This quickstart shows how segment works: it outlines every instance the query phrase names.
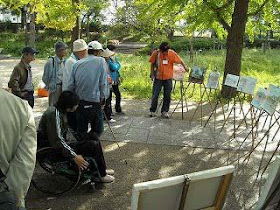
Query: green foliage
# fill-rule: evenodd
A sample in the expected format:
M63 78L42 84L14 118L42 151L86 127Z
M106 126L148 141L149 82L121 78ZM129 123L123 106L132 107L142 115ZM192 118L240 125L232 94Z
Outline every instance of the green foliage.
M0 21L0 31L10 31L14 33L17 32L17 31L19 27L17 24L13 24L9 21L3 22Z
M4 48L3 54L11 55L16 57L20 57L22 48L25 47L25 36L23 32L14 34L14 33L3 32L1 33L0 34L0 39L2 40L0 43L0 48ZM58 38L53 36L45 36L44 40L37 41L36 45L36 49L39 50L39 54L36 55L37 58L47 58L52 55L54 54L54 43L57 41L62 40ZM69 46L70 42L70 39L66 39L64 40Z
M226 41L213 38L194 38L193 41L193 49L197 51L200 50L207 50L216 49L217 47L221 48L221 46L225 47L225 42ZM190 42L191 42L190 38L185 38L181 37L183 38L177 38L172 41L168 41L169 43L170 48L176 51L177 52L185 52L189 51L190 47ZM150 44L146 47L138 51L137 54L143 55L147 55L150 53L151 49L151 44ZM155 47L158 48L161 42L160 41L156 41L158 42L155 42Z

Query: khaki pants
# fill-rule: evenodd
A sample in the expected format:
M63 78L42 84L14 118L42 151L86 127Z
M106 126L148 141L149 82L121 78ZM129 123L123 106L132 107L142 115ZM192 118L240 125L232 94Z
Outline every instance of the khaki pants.
M62 91L62 84L60 84L56 86L56 90L51 92L49 92L49 106L53 106L57 101Z

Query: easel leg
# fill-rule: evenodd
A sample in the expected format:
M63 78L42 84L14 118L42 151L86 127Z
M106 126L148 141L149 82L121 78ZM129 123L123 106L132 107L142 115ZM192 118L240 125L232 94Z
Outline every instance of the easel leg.
M183 114L184 116L184 109L183 111L184 106L183 102L184 104L183 95L183 81L180 81L180 88L181 100L180 98L181 102L181 109L182 121L184 117Z

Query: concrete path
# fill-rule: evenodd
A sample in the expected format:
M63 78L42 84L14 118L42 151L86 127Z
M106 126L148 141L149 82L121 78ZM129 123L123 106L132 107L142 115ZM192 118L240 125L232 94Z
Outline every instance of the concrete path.
M233 135L234 121L232 114L221 133L220 130L224 121L221 107L218 107L215 124L213 117L205 128L203 126L211 112L210 104L203 104L202 115L204 119L200 120L200 108L192 121L191 119L197 106L196 103L188 102L188 111L184 108L184 120L181 119L181 108L177 108L170 119L164 119L160 117L148 118L149 100L128 100L123 100L122 105L125 115L115 115L116 123L110 124L116 138L112 134L107 124L102 137L106 160L109 168L115 169L116 179L115 183L98 186L98 190L92 191L85 186L80 186L74 191L62 196L52 197L38 192L31 186L27 198L27 205L29 209L90 209L121 210L130 209L131 197L131 190L134 183L183 174L232 164L238 167L228 197L225 209L248 209L257 201L259 188L264 184L266 173L254 183L264 148L268 151L264 156L263 168L280 140L278 135L273 142L271 138L276 134L277 125L272 128L266 145L267 138L258 146L248 162L238 165L238 160L250 151L252 144L252 135L249 135L251 118L247 119L247 128L243 124L236 132L236 138L229 138ZM18 59L0 60L0 76L4 88L13 67ZM47 98L36 98L34 112L37 123L47 106ZM253 145L260 141L268 126L269 118L262 132L261 129L267 117L263 116L259 124L258 136ZM34 74L37 79L41 78L44 61L37 61L33 64ZM243 118L237 105L236 126ZM171 111L175 109L177 102L173 101ZM226 116L230 113L231 105L226 112ZM245 114L249 107L244 105ZM248 140L243 140L248 135ZM126 160L128 164L123 161Z

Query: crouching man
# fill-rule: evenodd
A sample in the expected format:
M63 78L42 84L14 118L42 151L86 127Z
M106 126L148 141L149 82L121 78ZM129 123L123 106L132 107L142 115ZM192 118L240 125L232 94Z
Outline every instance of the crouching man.
M116 179L112 176L115 171L106 169L106 163L104 157L103 152L100 141L98 137L95 133L91 133L87 134L77 141L71 142L65 137L68 131L67 118L67 113L73 112L78 108L79 98L77 94L71 91L63 91L59 97L57 102L54 106L50 106L44 113L40 121L37 133L38 143L38 147L50 146L60 151L62 156L72 158L77 165L81 170L87 169L89 167L89 163L83 157L91 157L95 159L101 178L93 181L99 181L105 183L113 182Z

